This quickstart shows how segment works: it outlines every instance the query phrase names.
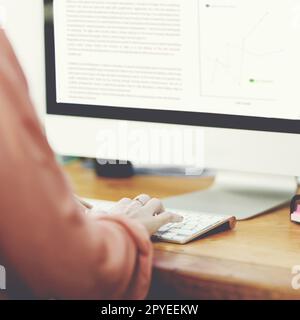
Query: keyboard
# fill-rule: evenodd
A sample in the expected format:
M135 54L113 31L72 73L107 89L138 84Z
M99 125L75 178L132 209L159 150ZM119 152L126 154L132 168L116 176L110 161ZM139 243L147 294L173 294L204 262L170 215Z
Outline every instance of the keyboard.
M234 229L236 222L236 218L232 216L216 215L206 213L191 211L184 210L179 210L167 208L166 211L176 213L183 216L183 221L178 223L170 223L163 226L153 235L153 239L168 242L180 244L185 244L209 232L217 229L223 226L229 229ZM110 201L97 200L91 199L83 199L94 206L99 207L104 210L110 209L115 203Z
M227 216L215 215L206 213L190 211L186 211L173 209L168 209L167 211L179 214L184 218L182 222L176 223L170 223L163 226L154 234L154 238L162 241L176 243L181 244L185 244L211 231L223 226L229 229L234 229L236 222L236 218L232 216Z

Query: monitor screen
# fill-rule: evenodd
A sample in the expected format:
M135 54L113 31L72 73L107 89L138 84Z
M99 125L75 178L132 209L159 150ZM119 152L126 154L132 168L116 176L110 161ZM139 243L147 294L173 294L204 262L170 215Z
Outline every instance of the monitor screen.
M48 113L55 114L172 123L254 130L300 133L300 37L300 5L298 0L139 0L54 0L45 2Z

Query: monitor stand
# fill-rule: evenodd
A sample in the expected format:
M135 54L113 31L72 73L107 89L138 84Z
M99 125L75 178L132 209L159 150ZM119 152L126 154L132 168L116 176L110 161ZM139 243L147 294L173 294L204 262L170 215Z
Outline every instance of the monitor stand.
M190 210L215 214L234 215L239 220L245 220L263 213L289 202L295 194L297 190L297 181L295 177L268 175L252 174L248 174L232 172L218 172L212 187L206 190L191 193L164 199L164 205L169 208L186 210Z

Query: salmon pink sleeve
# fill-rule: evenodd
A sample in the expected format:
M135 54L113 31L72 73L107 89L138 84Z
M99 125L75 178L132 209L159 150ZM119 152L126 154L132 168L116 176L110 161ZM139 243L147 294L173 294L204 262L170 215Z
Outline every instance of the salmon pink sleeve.
M74 198L70 185L58 165L44 135L29 97L28 88L23 74L3 31L0 30L0 197L0 260L5 262L7 267L39 298L102 299L141 299L146 296L149 286L151 274L152 248L148 233L140 223L121 215L103 216L96 221L86 213Z

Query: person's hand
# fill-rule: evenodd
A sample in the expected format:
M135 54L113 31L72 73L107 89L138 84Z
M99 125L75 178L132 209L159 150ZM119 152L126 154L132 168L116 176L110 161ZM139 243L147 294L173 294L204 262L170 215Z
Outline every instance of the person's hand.
M151 236L162 226L168 223L181 222L183 218L176 214L170 212L166 212L161 201L159 199L153 198L146 194L142 194L134 199L125 198L119 201L114 207L109 210L109 213L114 214L124 214L133 219L137 220L145 226L148 231Z
M159 199L153 198L147 195L143 194L134 199L124 198L115 204L107 213L110 214L117 214L126 215L131 218L136 220L143 224L148 231L151 236L162 226L168 223L181 222L183 218L176 214L170 212L166 212L161 201ZM98 209L93 208L91 212L102 214L105 212Z

